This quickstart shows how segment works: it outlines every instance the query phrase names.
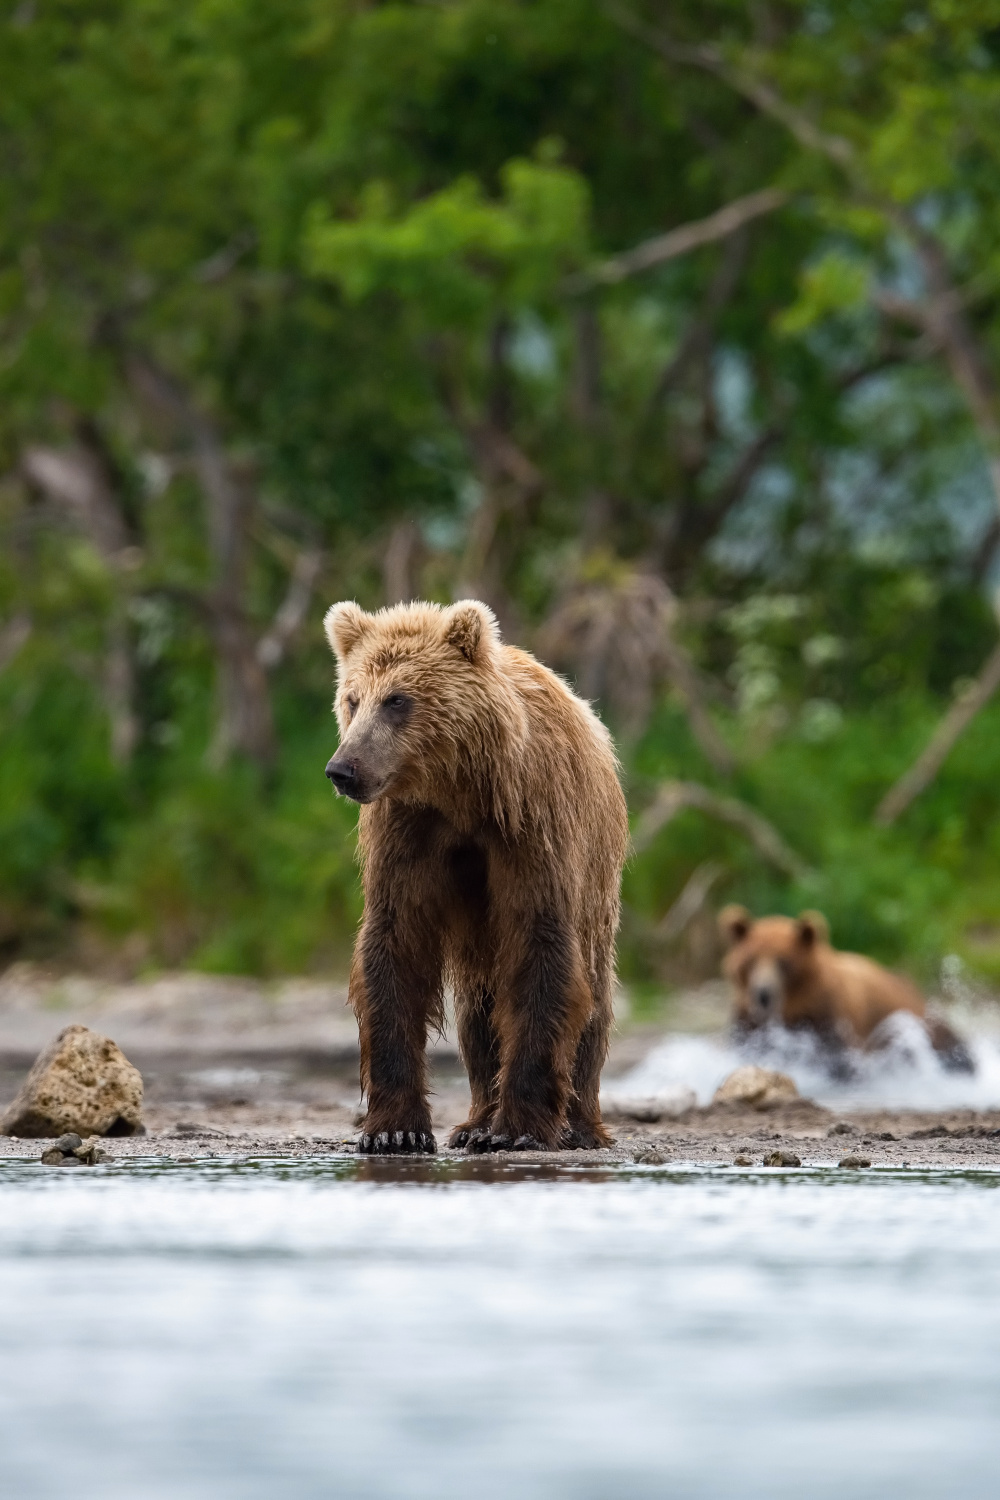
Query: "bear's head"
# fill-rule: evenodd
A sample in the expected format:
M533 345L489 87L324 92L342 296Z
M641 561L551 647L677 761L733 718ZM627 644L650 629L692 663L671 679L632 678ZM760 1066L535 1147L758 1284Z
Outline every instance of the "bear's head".
M790 1009L796 1010L795 1002L816 989L821 951L828 945L829 935L827 920L817 911L803 911L797 919L779 916L766 917L756 921L743 906L729 905L721 911L718 918L719 932L728 951L722 968L735 987L735 1019L738 1025L752 1030L767 1024L788 1022Z
M496 765L524 714L501 669L499 631L493 614L482 602L465 600L448 607L418 602L367 613L352 601L336 604L326 614L324 625L339 668L336 708L341 745L325 769L337 792L365 805L388 795L433 804L456 795L456 784L476 777L484 765Z

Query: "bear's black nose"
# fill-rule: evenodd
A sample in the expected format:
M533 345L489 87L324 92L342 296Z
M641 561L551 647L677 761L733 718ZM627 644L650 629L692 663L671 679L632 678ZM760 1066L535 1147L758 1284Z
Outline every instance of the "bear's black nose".
M327 765L325 774L331 780L337 791L343 795L352 796L356 794L357 788L357 776L355 764L348 762L338 762L335 756Z

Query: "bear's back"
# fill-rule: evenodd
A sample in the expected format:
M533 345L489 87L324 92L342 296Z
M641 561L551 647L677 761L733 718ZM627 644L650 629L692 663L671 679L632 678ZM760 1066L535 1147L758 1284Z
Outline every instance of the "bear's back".
M923 1017L925 1009L924 999L913 985L864 955L830 949L827 970L831 987L835 995L837 1008L861 1041L866 1041L874 1029L893 1012L901 1010Z

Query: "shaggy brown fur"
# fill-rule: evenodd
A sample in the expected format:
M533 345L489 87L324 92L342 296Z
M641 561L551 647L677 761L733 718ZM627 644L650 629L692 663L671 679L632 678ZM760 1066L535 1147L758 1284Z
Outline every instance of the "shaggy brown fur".
M805 911L796 919L772 915L755 921L744 907L728 906L718 915L720 933L729 950L722 969L735 987L734 1027L742 1035L772 1022L794 1029L809 1029L836 1051L848 1047L877 1047L886 1037L878 1032L891 1014L904 1010L923 1020L932 1044L947 1067L971 1071L971 1056L957 1035L942 1020L926 1017L924 996L909 982L864 956L832 949L827 923L821 913Z
M326 770L338 791L362 803L359 827L366 907L351 971L350 996L359 1021L367 1116L359 1149L376 1153L434 1151L426 1084L425 1046L428 1028L441 1023L443 984L453 985L460 1047L469 1073L473 1109L450 1143L471 1150L606 1145L598 1104L599 1081L609 1038L620 876L629 832L611 739L589 707L528 653L502 644L492 612L475 600L445 607L420 602L367 614L352 602L333 606L324 623L338 663L337 713L342 743Z

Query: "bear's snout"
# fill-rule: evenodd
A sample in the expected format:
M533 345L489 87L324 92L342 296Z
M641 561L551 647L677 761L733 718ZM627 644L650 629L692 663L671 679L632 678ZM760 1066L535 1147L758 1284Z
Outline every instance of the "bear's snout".
M330 779L338 793L356 800L360 800L361 788L356 763L347 759L342 760L336 754L327 764L325 774Z

